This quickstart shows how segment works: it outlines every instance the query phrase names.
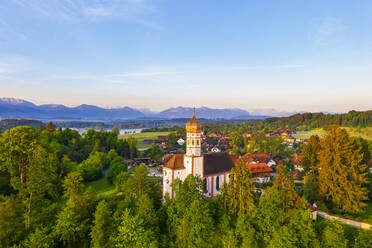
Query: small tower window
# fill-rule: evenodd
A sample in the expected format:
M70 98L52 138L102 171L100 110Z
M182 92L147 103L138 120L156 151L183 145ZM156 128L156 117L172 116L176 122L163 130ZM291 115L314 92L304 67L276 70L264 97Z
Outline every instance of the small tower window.
M218 177L217 175L216 180L216 188L219 192L220 188L219 175Z
M192 141L192 145L194 145L194 138Z
M199 140L195 141L197 142L197 145L199 145Z
M204 183L203 187L204 185L204 191L207 192L207 178L204 178L203 183L204 181L203 185Z

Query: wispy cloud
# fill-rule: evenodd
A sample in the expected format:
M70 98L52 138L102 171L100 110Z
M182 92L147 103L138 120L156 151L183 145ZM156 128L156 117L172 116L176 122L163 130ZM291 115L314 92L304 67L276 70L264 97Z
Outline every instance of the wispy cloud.
M19 7L27 9L30 13L39 18L60 22L94 22L106 20L124 20L139 23L150 27L161 28L155 23L149 19L149 15L157 12L157 9L145 0L50 0L46 1L34 0L15 0Z
M265 65L259 66L261 65L255 66L225 66L219 69L228 70L239 70L243 71L247 70L251 70L270 69L289 69L302 68L312 66L309 64L279 64L275 65Z

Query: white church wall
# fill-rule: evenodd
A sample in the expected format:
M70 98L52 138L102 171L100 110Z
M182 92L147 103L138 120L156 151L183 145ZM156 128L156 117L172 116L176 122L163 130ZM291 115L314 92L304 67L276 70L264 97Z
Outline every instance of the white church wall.
M163 168L163 195L164 195L168 192L171 198L172 187L171 189L172 179L172 171L171 169Z
M203 175L203 161L204 163L203 157L195 157L194 160L194 175L197 175L201 177L202 179Z
M192 174L192 159L193 157L184 156L184 166L186 170L186 174Z

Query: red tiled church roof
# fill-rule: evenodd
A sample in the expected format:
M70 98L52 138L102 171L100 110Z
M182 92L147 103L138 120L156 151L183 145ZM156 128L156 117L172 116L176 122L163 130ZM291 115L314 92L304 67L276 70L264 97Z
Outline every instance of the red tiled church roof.
M167 163L166 163L164 167L171 169L185 169L184 164L184 154L174 154Z

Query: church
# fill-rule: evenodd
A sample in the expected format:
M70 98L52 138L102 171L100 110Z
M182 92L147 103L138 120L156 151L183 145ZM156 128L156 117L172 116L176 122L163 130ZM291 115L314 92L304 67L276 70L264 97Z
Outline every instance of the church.
M195 115L195 109L194 107L193 115L186 125L186 154L174 154L168 162L163 166L163 196L169 192L170 199L174 197L174 193L172 189L172 185L175 179L179 178L183 181L189 174L202 178L205 185L206 192L205 193L206 196L212 198L217 194L219 194L223 183L228 182L231 169L234 167L234 163L230 155L225 152L215 152L203 154L201 149L202 139L202 127L200 122Z

